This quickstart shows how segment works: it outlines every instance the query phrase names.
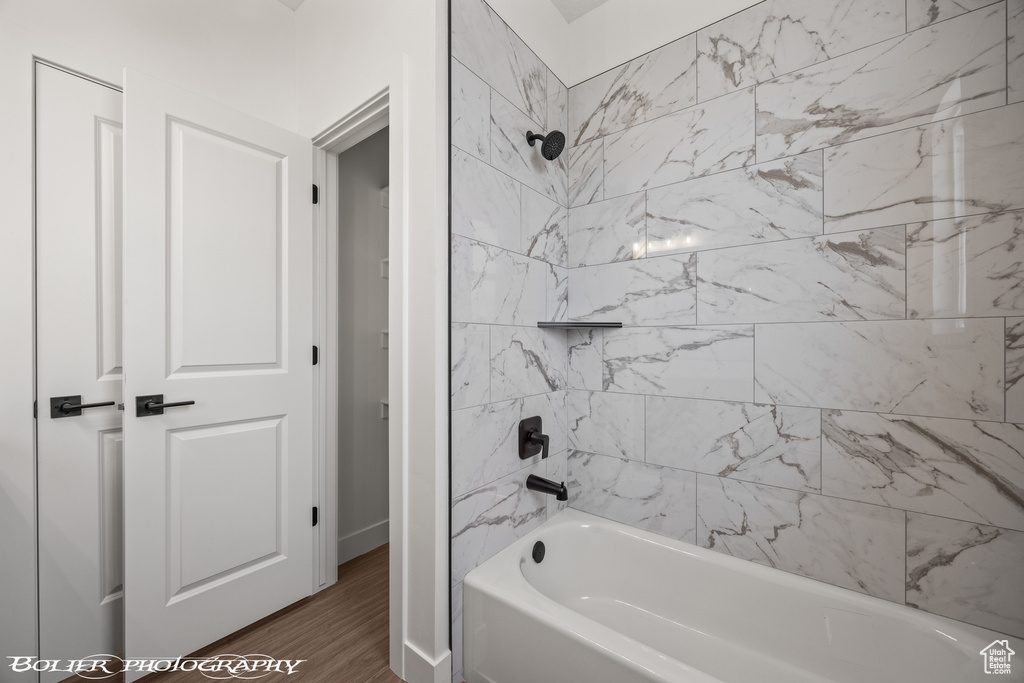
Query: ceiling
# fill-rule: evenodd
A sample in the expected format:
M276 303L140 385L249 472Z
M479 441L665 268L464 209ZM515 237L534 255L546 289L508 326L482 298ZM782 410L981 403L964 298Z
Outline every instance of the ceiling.
M296 10L305 0L278 0L283 4L293 10Z
M610 0L551 0L552 3L568 23L571 23L584 15L609 1Z

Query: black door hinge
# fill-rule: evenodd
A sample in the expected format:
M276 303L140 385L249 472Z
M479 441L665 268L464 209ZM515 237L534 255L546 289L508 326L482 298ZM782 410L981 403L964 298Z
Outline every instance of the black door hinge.
M312 509L312 526L317 526L318 522L318 507L314 506Z
M312 348L312 362L313 366L318 365L319 359L319 354L318 347L314 345Z
M319 203L319 191L318 186L314 184L312 187L312 202L314 205Z
M37 405L37 401L33 401L33 417L34 419L38 417Z

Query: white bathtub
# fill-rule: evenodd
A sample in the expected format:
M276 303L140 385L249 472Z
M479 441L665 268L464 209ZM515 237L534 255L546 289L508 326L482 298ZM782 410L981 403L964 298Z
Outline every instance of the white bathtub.
M858 682L956 682L993 680L983 672L982 648L1003 635L648 533L568 508L467 575L464 585L464 677L470 683L626 683L632 681L794 683L817 681ZM1024 642L1010 640L1021 659L1013 674L995 680L1024 680ZM539 565L530 556L536 540L545 543L546 555Z

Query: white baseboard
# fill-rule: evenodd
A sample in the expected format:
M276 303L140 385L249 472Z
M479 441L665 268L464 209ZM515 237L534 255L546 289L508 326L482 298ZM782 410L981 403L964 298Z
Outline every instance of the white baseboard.
M407 640L404 644L404 680L410 683L452 683L451 659L451 651L446 651L438 661L433 661Z
M337 561L339 565L374 549L388 542L389 538L389 523L387 519L338 539L337 545L338 549L338 557Z

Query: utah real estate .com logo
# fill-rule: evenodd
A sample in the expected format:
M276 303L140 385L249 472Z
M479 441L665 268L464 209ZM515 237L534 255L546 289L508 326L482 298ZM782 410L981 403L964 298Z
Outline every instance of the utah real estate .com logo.
M992 643L979 652L984 658L984 674L1002 674L1006 675L1011 674L1011 659L1015 652L1010 649L1008 640L997 640Z

